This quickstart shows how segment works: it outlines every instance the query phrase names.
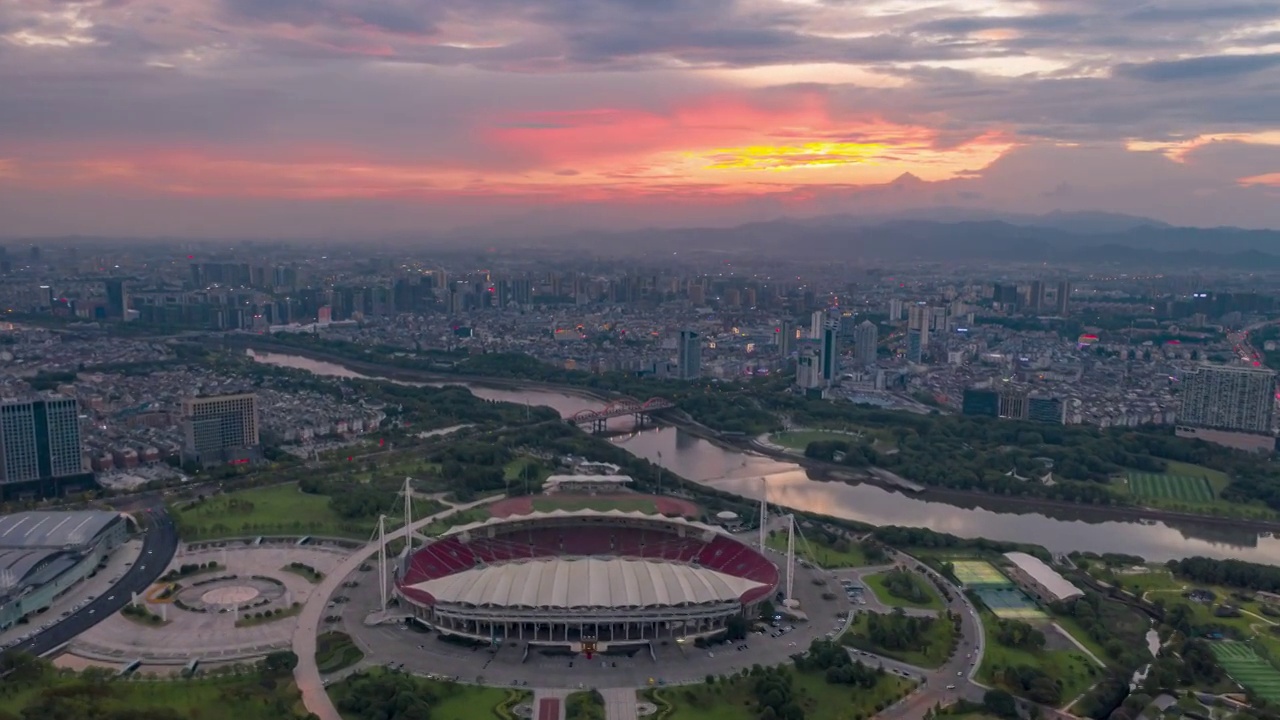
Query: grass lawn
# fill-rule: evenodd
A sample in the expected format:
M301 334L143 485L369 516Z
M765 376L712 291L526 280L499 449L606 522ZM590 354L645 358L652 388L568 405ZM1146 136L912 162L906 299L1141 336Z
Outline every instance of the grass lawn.
M812 540L805 537L796 537L796 555L820 567L829 569L834 568L861 567L871 564L857 541L849 541L847 549L836 549L819 540ZM770 532L766 537L766 546L785 553L787 546L787 534L779 532Z
M327 496L302 493L294 483L256 488L210 497L192 507L181 504L175 506L172 513L180 535L185 540L203 540L260 535L296 535L300 534L368 539L377 522L372 518L353 521L342 518L332 510Z
M537 472L531 479L539 483L551 474L551 470L546 467L533 458L527 457L520 457L508 463L504 466L504 479L510 481L521 479L525 467L531 464L537 465Z
M319 671L323 674L333 673L357 663L364 658L364 653L355 645L350 636L345 633L333 631L321 634L317 639L317 646L316 659Z
M211 717L210 710L216 708L218 716L240 720L278 720L274 699L279 697L290 707L300 704L300 695L291 681L280 681L273 691L262 688L257 677L252 675L236 678L203 678L175 681L112 682L104 686L108 697L102 700L100 707L118 711L137 711L169 708L187 717ZM40 685L0 695L0 710L20 715L25 707L37 699L44 688L66 693L80 683L78 678L49 674Z
M1245 643L1237 642L1213 642L1210 646L1219 662L1233 679L1252 690L1260 696L1270 702L1280 702L1280 672Z
M911 685L909 680L886 674L876 686L868 690L858 687L828 684L822 675L815 673L801 673L791 669L794 690L807 720L852 720L859 717L868 718L875 714L877 705L887 705L902 695ZM652 688L641 693L648 698L656 696L660 714L664 702L672 705L673 711L665 720L756 720L759 716L750 686L751 679L736 678L711 685L694 685L677 688Z
M841 637L842 644L891 658L923 668L936 668L945 663L950 654L955 632L953 623L944 618L940 618L933 623L927 638L928 643L925 649L917 651L899 651L886 649L876 644L866 636L869 613L859 613L847 633Z
M1242 504L1220 499L1220 494L1230 483L1230 479L1224 472L1197 465L1169 460L1164 473L1129 472L1117 480L1114 486L1119 492L1130 495L1142 504L1153 507L1231 517L1272 518L1278 514L1260 503Z
M1207 478L1200 476L1193 476L1169 474L1159 474L1140 472L1129 472L1127 476L1130 493L1142 499L1160 499L1193 504L1208 503L1215 499L1215 494Z
M442 697L440 701L431 709L431 720L475 720L493 716L492 709L507 701L508 693L507 689L459 684L454 684L457 691Z
M1104 670L1082 653L1075 651L1043 651L1035 652L1007 647L998 643L994 635L996 618L987 612L982 612L982 619L986 640L982 663L977 678L984 684L995 685L994 677L1005 667L1026 665L1040 668L1060 684L1062 703L1069 703L1103 677Z
M783 447L803 453L811 443L816 442L839 440L847 441L852 443L861 441L859 437L852 432L846 432L835 430L800 430L777 433L770 436L770 441Z
M485 505L457 512L447 517L431 523L419 531L430 538L438 535L453 527L486 520L491 517L489 510Z
M583 510L594 510L599 511L620 510L626 512L640 511L649 514L657 514L657 508L654 500L646 498L615 498L586 496L578 497L565 497L537 496L532 498L533 510L540 512L545 512L559 509L568 511Z
M942 601L937 592L936 588L926 579L915 573L910 573L913 582L928 594L930 600L922 603L914 602L891 594L885 584L887 573L879 573L871 575L863 576L862 580L873 591L880 602L891 607L898 606L942 611L943 607Z

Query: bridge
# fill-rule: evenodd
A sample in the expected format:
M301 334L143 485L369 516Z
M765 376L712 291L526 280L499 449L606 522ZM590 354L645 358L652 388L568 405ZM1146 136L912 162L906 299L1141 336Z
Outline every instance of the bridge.
M676 407L675 403L665 398L655 397L643 402L633 398L625 397L610 402L603 408L598 410L586 409L578 412L568 418L568 422L580 427L590 425L592 433L599 434L606 431L608 420L629 415L633 416L637 427L643 426L653 413Z

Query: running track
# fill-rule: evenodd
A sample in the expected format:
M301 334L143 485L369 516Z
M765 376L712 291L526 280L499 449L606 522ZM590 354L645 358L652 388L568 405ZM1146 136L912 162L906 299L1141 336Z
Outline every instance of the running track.
M560 720L560 698L542 698L539 703L538 720Z

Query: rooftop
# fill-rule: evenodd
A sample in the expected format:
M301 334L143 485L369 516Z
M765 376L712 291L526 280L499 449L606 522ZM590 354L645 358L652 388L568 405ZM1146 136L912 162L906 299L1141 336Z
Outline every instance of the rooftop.
M440 602L487 606L572 609L577 608L633 608L737 601L746 593L763 584L704 568L651 561L585 558L541 560L477 568L409 586L413 589L428 593Z
M114 521L121 517L120 513L101 511L71 511L67 512L25 512L0 516L0 549L62 548L88 544Z
M1008 559L1045 589L1060 600L1079 596L1084 593L1051 567L1032 555L1020 552L1009 552L1004 555Z

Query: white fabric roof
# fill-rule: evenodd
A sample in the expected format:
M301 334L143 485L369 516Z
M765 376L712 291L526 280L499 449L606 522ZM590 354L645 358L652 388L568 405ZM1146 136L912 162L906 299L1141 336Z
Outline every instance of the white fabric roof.
M1055 595L1058 600L1062 600L1083 595L1083 592L1051 567L1039 559L1026 553L1018 552L1009 552L1004 555L1008 559L1046 590Z
M722 528L680 518L673 518L636 511L625 511L617 510L599 511L586 509L570 511L559 509L550 511L536 511L531 513L500 518L492 518L477 522L456 526L443 533L442 537L465 532L472 532L487 527L524 521L555 518L589 518L593 517L612 518L628 518L643 519L661 523L682 525L706 532L726 534Z
M544 481L545 485L553 486L579 484L603 484L622 485L632 483L634 478L624 475L551 475Z
M542 608L612 608L666 606L736 601L745 593L764 584L699 567L639 560L585 558L581 559L551 559L481 567L409 586L430 594L439 602L487 606Z

